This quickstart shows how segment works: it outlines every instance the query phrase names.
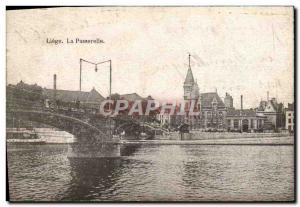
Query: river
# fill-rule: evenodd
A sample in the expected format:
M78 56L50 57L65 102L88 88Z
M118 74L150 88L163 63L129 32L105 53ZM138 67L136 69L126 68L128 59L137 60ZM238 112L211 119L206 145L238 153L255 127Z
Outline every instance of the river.
M10 200L15 201L289 201L294 199L294 146L290 145L275 146L261 145L142 145L137 147L129 146L124 150L123 158L96 160L71 160L67 158L67 145L17 145L7 147L8 172Z

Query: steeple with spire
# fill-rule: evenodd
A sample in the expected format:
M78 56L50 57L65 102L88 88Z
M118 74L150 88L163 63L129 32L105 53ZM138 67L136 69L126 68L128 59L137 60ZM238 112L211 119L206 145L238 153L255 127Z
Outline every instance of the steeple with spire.
M185 100L198 99L199 97L199 88L197 83L194 79L191 67L190 60L191 56L189 53L189 64L187 74L184 83L183 87L184 89L184 98Z
M186 77L184 83L185 84L193 84L194 83L194 79L193 74L191 69L190 60L190 56L191 56L189 53L189 65Z

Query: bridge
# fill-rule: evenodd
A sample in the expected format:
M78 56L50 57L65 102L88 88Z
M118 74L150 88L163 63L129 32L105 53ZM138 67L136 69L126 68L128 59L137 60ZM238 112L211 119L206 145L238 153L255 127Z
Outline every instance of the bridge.
M119 134L123 131L128 132L133 131L137 131L138 133L142 133L142 132L146 133L154 138L155 135L158 134L169 134L169 131L166 129L152 123L139 120L133 119L129 117L122 117L120 116L115 119L116 123L120 123L116 125L115 130L116 133Z
M22 120L45 124L70 133L77 138L77 142L73 144L69 147L69 157L113 157L120 156L120 140L117 138L113 138L112 134L118 134L124 131L127 133L133 132L137 134L136 138L143 132L147 133L150 137L154 137L157 130L163 133L169 133L166 129L161 128L150 123L146 123L127 116L105 117L97 113L91 113L78 108L77 109L71 108L50 107L46 107L43 100L34 100L20 99L9 96L7 96L6 113L7 121L14 119L17 120Z
M98 128L94 126L89 123L82 120L74 117L56 113L44 111L30 110L14 109L16 110L8 110L7 115L8 119L14 118L23 120L28 121L42 123L68 132L78 138L82 139L82 141L93 141L93 142L101 140L101 141L108 140L108 136L102 131Z

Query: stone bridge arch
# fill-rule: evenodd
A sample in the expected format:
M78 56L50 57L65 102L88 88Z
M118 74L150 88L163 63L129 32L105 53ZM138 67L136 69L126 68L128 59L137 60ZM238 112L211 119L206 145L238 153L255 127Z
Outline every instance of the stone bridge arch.
M146 123L142 123L141 126L148 128L151 130L160 131L164 133L168 133L170 132L166 129L159 127L155 127L151 125Z
M155 127L147 123L140 122L132 120L129 121L125 122L124 122L118 126L115 130L118 134L119 133L123 130L125 130L125 131L133 127L138 127L139 129L139 131L144 131L140 128L148 129L148 131L153 131L151 132L157 131L161 131L163 133L169 133L169 131L160 127Z
M123 123L116 127L115 131L118 133L121 133L121 131L125 130L125 131L133 126L138 127L139 127L139 124L134 122L127 122Z
M13 110L11 111L7 111L7 118L14 117L22 120L38 122L46 124L54 127L68 132L75 136L79 142L96 142L94 141L100 142L104 141L109 140L109 135L105 134L102 130L86 122L74 117L68 116L61 114L43 111L25 110Z

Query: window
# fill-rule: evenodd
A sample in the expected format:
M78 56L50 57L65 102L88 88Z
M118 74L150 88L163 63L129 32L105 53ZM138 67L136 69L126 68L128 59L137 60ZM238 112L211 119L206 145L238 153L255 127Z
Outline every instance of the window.
M229 120L231 119L227 120L227 124L229 128L231 125L231 120Z
M253 128L254 128L254 121L255 120L251 119L251 123L250 127Z
M234 128L238 128L239 126L239 120L235 119L234 122Z
M288 122L289 123L291 123L291 119L289 117Z
M207 112L207 118L209 118L209 120L212 116L211 112Z

